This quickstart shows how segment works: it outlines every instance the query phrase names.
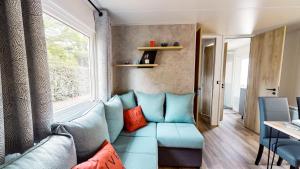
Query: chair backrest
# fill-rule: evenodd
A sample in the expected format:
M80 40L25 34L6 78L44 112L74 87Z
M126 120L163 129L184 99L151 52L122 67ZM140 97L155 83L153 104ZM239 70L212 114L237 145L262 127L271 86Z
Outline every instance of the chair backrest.
M270 128L264 125L264 121L284 121L289 122L291 121L290 116L289 110L289 106L287 98L281 97L259 97L259 101L260 119L260 141L265 138L276 138L277 136L277 132L272 132L272 136L269 135L269 132ZM281 133L280 133L279 137L282 138L288 138L289 136L285 134Z
M298 108L298 117L300 120L300 97L296 97Z

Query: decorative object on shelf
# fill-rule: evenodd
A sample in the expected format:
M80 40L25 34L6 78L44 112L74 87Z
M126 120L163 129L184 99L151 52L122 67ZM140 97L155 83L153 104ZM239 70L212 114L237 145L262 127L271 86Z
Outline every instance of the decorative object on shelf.
M162 42L161 45L163 47L167 47L168 45L168 43L166 42Z
M148 57L148 54L146 54L145 57L145 62L144 60L145 64L150 64L150 61Z
M150 48L151 47L155 47L155 40L150 40L149 43Z
M155 51L144 51L144 52L139 64L154 64L156 56L157 51L153 50Z
M179 42L175 42L174 41L173 46L180 46L180 43Z

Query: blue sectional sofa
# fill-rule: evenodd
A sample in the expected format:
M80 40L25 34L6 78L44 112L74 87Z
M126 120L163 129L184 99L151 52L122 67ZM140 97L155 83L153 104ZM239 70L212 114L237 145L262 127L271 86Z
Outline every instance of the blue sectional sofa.
M36 146L17 158L8 162L4 165L0 166L0 168L25 168L29 165L35 168L41 168L50 169L55 168L66 169L90 158L95 154L104 140L110 140L121 159L126 169L156 169L160 166L185 167L201 167L202 161L202 150L204 143L204 138L193 123L165 122L166 120L159 122L148 122L147 126L141 128L136 131L130 133L126 132L123 128L124 123L120 117L123 113L123 109L127 109L138 105L133 103L133 93L129 93L130 96L126 95L116 96L106 103L99 102L88 109L80 116L66 122L56 123L52 125L52 129L53 135L48 137ZM59 160L52 154L59 154L62 162L58 162ZM168 96L163 98L164 106L171 106L165 104L165 99L168 99Z

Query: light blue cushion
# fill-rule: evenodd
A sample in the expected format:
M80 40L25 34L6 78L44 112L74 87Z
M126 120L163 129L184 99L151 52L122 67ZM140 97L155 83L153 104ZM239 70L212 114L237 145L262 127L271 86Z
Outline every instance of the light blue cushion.
M158 123L157 126L157 138L159 146L162 147L183 148L200 149L202 148L204 143L204 139L202 135L195 126L194 124L184 123Z
M44 139L39 143L22 154L12 161L10 161L4 165L0 165L0 168L11 169L69 169L73 167L77 164L75 145L73 140L71 136L53 135Z
M136 92L137 99L138 101L138 106L139 104L142 108L143 113L147 121L154 122L164 122L164 116L163 118L164 110L164 106L163 108L165 98L165 94L164 93L154 94L148 94L140 92Z
M118 153L140 153L156 155L158 154L158 149L157 142L156 138L150 137L133 137L123 136L119 136L117 140L113 143L113 145L115 149Z
M123 114L123 110L122 103L119 97L116 95L107 102L105 104L105 114L107 122L110 139L111 142L113 143L119 135L122 130L124 125Z
M194 94L189 94L179 95L168 93L166 93L166 109L165 122L184 123L195 123L193 112L193 104Z
M109 140L109 134L107 125L105 117L105 110L104 106L102 102L100 102L94 107L89 110L84 114L80 117L74 119L70 121L61 123L56 123L52 125L52 132L57 134L66 133L66 131L72 135L75 143L76 148L76 152L79 162L84 161L88 159L94 155L99 149L104 140Z
M129 92L121 95L119 95L119 96L121 100L123 105L123 109L125 110L133 108L137 106L134 96L134 92L132 91Z
M148 126L145 126L133 132L127 132L123 130L120 135L124 136L128 136L143 137L155 137L156 139L156 123L153 123L151 122L146 125Z
M158 169L158 156L150 154L136 153L118 153L118 154L120 157L122 162L126 169Z
M126 169L157 169L158 167L158 148L157 141L155 137L135 137L123 136L119 136L118 138L113 145L115 149L120 157Z

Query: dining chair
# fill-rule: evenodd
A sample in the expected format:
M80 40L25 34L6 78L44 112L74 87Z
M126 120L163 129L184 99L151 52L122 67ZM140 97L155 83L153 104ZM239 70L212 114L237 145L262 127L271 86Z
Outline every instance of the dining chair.
M273 132L271 136L270 137L269 132L270 128L264 125L264 121L290 121L290 117L288 101L287 98L281 97L259 97L258 100L259 105L260 121L260 132L259 143L260 143L258 152L257 157L254 164L258 165L261 159L263 153L264 147L268 148L269 146L269 138L271 138L271 146L275 143L277 136L277 132ZM288 142L290 141L290 137L286 134L280 133L278 143ZM281 156L278 160L277 165L281 165L282 161L282 160ZM273 150L273 146L270 147L272 147L272 152Z
M287 161L290 165L290 169L298 169L300 166L300 141L297 141L293 140L292 142L288 143L279 144L276 151L279 156L283 159Z
M298 169L300 166L300 142L295 140L292 140L294 141L288 144L285 144L279 145L277 149L277 153L280 157L284 159L291 165L290 169ZM298 108L298 119L300 119L300 97L296 97Z
M287 135L283 133L273 132L271 136L269 133L270 128L264 125L264 121L284 121L289 122L291 121L290 116L289 110L289 106L287 98L281 97L259 97L260 122L260 144L258 154L255 163L257 165L259 164L263 151L264 147L269 147L269 142L271 137L271 150L279 156L278 160L277 165L280 166L284 158L290 165L290 169L298 169L300 165L300 141L292 139ZM278 136L278 145L276 150L274 146Z

